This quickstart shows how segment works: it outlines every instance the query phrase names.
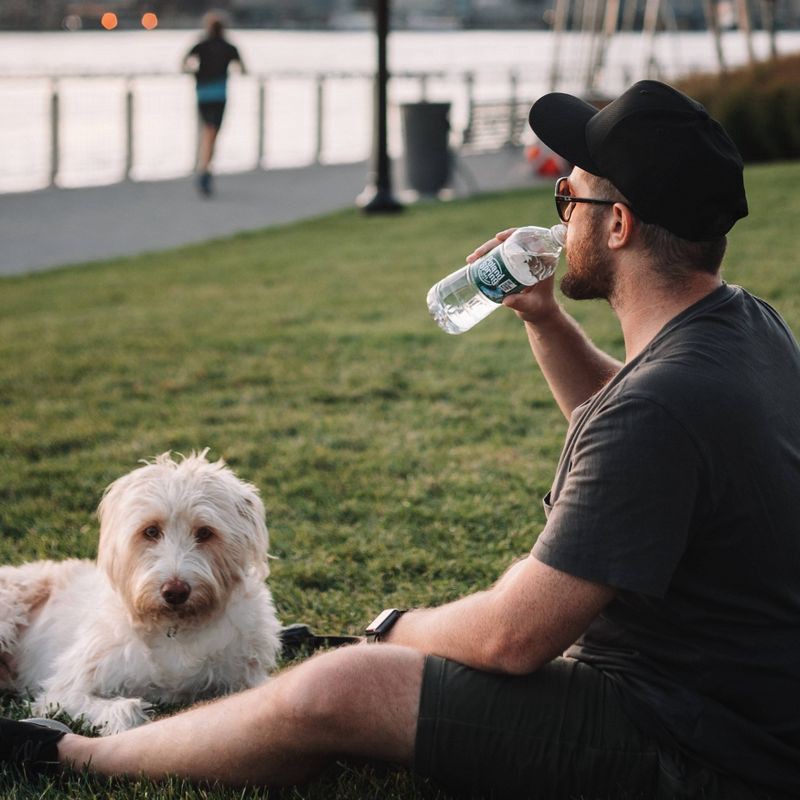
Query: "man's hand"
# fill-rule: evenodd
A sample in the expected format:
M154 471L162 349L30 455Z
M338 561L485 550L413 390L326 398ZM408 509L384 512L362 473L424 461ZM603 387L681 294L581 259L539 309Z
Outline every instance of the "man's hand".
M503 304L516 312L520 319L534 326L540 325L547 322L560 312L560 307L554 296L554 277L550 276L532 286L525 288L520 293L509 295L503 299Z
M559 311L559 306L554 296L554 279L551 277L525 289L520 293L510 295L503 299L503 304L515 311L522 320L535 326L546 321ZM467 263L471 263L487 254L497 246L506 240L515 232L516 228L510 228L497 233L494 238L477 247L466 259Z

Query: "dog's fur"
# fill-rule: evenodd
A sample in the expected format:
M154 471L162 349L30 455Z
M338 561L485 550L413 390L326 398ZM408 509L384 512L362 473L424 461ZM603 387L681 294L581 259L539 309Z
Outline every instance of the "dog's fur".
M18 567L0 566L0 689L32 695L35 714L61 709L74 718L82 717L108 735L147 722L154 704L182 704L260 684L274 666L280 648L278 619L266 584L268 535L263 505L254 486L239 480L223 461L208 463L205 451L176 461L167 452L109 485L99 506L100 534L97 563L81 560L31 562Z

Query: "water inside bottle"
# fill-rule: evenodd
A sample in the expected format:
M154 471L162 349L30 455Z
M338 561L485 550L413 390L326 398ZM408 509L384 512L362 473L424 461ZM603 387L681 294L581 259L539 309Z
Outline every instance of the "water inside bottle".
M468 275L468 267L465 266L431 288L427 298L428 308L433 318L444 331L451 334L459 334L469 329L487 316L496 308L497 304L487 298L475 288Z

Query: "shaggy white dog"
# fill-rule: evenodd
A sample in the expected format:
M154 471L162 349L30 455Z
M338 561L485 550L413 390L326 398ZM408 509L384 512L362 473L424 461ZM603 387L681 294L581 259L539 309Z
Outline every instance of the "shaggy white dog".
M175 461L168 452L110 484L99 505L100 533L97 563L81 560L32 562L18 567L0 567L0 689L33 695L36 714L61 708L74 718L83 717L109 735L148 721L152 703L179 704L251 687L265 680L280 650L279 623L266 585L268 536L263 505L255 487L238 479L222 460L209 464L204 452Z

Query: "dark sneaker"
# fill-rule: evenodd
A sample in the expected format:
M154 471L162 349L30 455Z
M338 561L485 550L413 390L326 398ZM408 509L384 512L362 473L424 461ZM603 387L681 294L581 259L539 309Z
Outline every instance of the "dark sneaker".
M204 196L207 197L211 196L212 192L212 176L208 171L199 175L197 179L197 184L199 192Z
M15 764L19 766L35 767L58 763L57 752L57 744L70 729L62 723L48 719L21 721L0 718L0 764Z

